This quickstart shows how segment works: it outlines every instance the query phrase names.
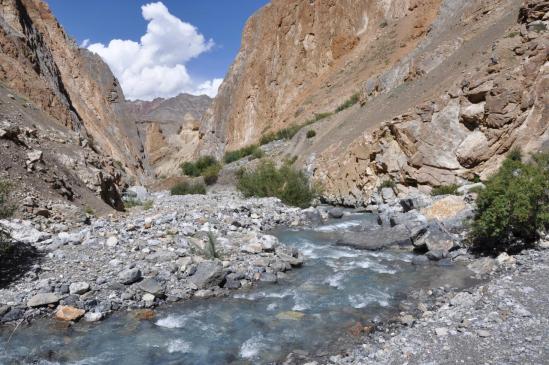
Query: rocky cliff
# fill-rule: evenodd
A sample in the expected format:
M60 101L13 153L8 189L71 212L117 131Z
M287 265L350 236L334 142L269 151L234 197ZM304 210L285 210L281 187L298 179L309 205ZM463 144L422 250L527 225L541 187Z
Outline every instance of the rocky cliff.
M56 131L71 138L59 137L69 145L72 154L60 156L51 151L59 163L69 169L77 162L92 168L90 174L81 172L74 177L82 179L78 183L88 188L115 208L122 208L117 193L129 183L144 183L162 174L168 175L179 174L178 165L192 154L198 138L198 122L210 102L210 98L183 95L167 100L160 99L152 102L127 102L116 78L99 56L78 47L66 33L42 0L0 0L0 81L7 92L17 100L22 97L26 102L16 103L38 112L19 123L10 111L0 108L0 112L10 126L25 125L49 129L52 121L58 125ZM36 143L47 156L47 148L58 148L37 138ZM26 149L25 145L16 144L12 146L24 155ZM28 171L30 177L34 176L32 171ZM107 191L114 192L114 198Z
M179 167L182 161L192 160L199 142L199 134L200 120L211 103L211 98L205 95L197 96L186 94L181 94L168 100L159 98L152 101L137 101L127 102L122 105L122 115L129 123L137 126L137 139L142 147L144 168L156 177L164 177L176 175L181 171Z
M326 198L329 202L351 205L367 204L373 191L385 180L392 180L402 189L413 186L429 191L429 187L486 178L497 168L508 150L519 146L528 154L548 147L547 68L547 1L533 0L522 2L507 0L380 1L301 1L279 0L266 6L251 18L245 28L241 49L203 122L202 146L204 151L217 153L255 142L266 132L306 121L316 113L331 112L351 95L359 93L360 103L311 125L318 135L307 140L304 130L282 149L285 154L299 156L298 162L324 185Z
M425 35L436 16L441 0L381 0L375 1L353 0L326 0L312 1L290 0L274 0L250 18L244 29L241 48L221 87L211 109L203 121L203 149L219 153L223 148L232 149L256 142L264 133L307 120L315 114L333 110L338 104L358 91L363 80L390 67L401 58L411 52Z

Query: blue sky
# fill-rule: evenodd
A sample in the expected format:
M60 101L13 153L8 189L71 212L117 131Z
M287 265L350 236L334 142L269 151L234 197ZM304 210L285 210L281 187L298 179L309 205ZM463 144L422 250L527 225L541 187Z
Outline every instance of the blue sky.
M154 96L167 96L178 91L197 93L205 88L198 87L201 83L224 77L240 46L241 35L244 24L250 15L270 1L263 0L160 0L163 6L150 7L149 20L145 20L142 6L155 1L129 0L95 0L91 1L73 0L46 0L55 15L68 33L81 43L88 39L90 44L102 44L90 47L105 59L117 77L121 80L125 93L132 98L150 99ZM152 20L162 29L167 29L166 21L171 24L176 33L171 39L181 38L182 42L169 44L169 40L157 40L163 37L152 33L150 42L164 42L155 58L160 58L173 49L188 46L192 48L188 52L181 50L162 65L151 64L151 60L144 61L147 65L135 70L132 75L122 74L129 66L128 61L124 62L120 50L127 46L126 58L137 57L134 53L136 46L141 46L140 39L147 31L147 26ZM165 75L164 79L180 80L179 84L175 81L156 93L149 88L145 90L137 88L138 78L153 83L160 75ZM175 24L171 16L180 19L182 23L189 24L196 27L196 33L189 34L188 29L179 23ZM128 43L109 44L112 39L131 41L139 44ZM159 70L171 68L166 75Z

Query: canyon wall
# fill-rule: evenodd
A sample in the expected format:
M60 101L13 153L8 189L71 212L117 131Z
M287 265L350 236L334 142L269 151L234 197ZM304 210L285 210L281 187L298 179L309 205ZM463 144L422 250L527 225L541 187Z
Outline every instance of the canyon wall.
M274 0L256 13L248 21L243 32L241 48L222 85L212 107L204 118L202 128L202 153L214 153L218 155L225 149L233 149L257 142L262 134L304 121L318 113L332 111L338 104L358 91L363 80L388 68L414 49L418 42L423 38L436 16L440 4L440 0L324 0L312 1L290 0Z

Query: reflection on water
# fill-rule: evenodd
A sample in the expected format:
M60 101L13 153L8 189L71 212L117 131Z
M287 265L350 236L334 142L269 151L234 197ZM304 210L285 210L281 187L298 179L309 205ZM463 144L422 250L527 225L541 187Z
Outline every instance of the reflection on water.
M313 354L328 347L343 336L347 336L346 329L354 323L386 318L394 312L400 298L410 289L444 286L461 287L467 284L468 273L464 268L431 266L419 267L411 265L412 254L398 251L368 252L333 245L339 234L374 217L362 214L349 216L314 229L284 230L274 232L282 242L299 248L307 258L305 266L289 273L287 281L277 285L264 284L248 291L237 291L230 297L187 302L158 310L158 317L152 321L138 321L130 314L117 314L98 324L80 323L67 329L55 328L50 320L38 321L28 328L20 328L12 339L8 349L4 348L9 333L2 333L0 345L0 363L67 364L194 364L265 363L282 359L291 351L299 349Z

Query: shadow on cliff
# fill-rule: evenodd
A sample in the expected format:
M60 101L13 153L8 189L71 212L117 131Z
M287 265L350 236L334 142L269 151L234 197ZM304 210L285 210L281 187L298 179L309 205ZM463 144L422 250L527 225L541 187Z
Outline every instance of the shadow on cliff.
M18 242L0 242L0 289L7 287L12 282L21 277L31 269L33 265L41 260L43 256L37 249L29 244Z

